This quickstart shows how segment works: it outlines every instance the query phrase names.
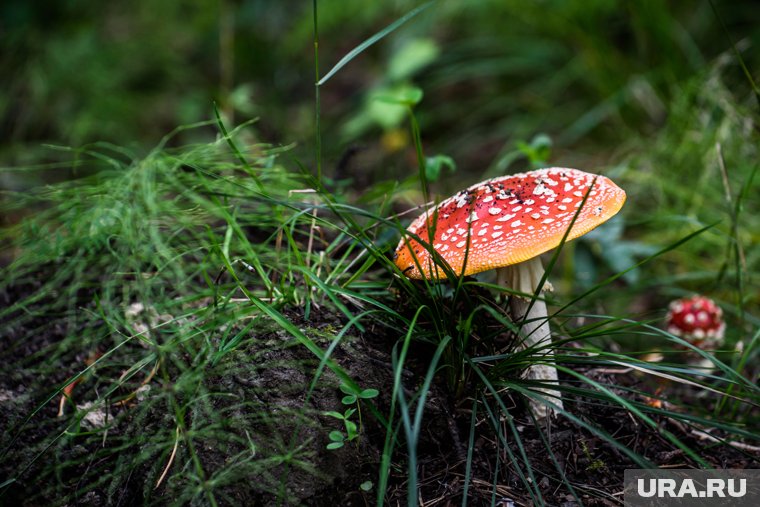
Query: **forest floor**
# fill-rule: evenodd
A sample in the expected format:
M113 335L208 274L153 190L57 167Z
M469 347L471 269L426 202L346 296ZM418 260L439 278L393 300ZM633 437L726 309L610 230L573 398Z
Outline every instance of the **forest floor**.
M216 397L212 406L229 420L229 431L235 431L236 422L252 415L240 407L253 406L261 420L258 453L284 448L295 449L303 460L278 464L257 477L235 480L223 488L225 503L244 505L276 505L278 497L293 505L371 505L376 501L374 488L387 432L364 403L359 437L336 450L326 449L330 429L340 429L340 423L323 412L342 409L338 378L327 370L308 400L306 388L319 361L279 328L251 330L256 339L223 359L224 363L204 379L209 391L231 395ZM461 505L469 450L472 454L468 494L471 505L532 505L532 499L509 458L524 451L530 461L543 499L547 504L567 507L579 504L567 486L571 485L584 505L621 505L623 496L623 471L637 466L616 447L565 418L554 418L547 432L538 432L521 399L504 392L503 399L522 438L522 451L516 441L496 441L487 413L476 414L472 446L465 440L470 437L472 397L465 394L457 401L440 379L433 383L426 403L417 452L420 505ZM68 505L143 504L146 490L152 490L147 467L139 467L120 479L118 491L104 487L82 488L81 479L96 463L102 476L117 472L109 468L108 455L100 455L106 441L136 430L130 420L140 396L131 402L102 409L114 421L102 439L83 439L82 444L59 445L50 437L66 425L58 414L60 396L51 396L54 388L83 366L61 363L50 353L67 330L46 324L47 333L19 343L25 331L3 324L0 342L0 426L4 429L1 448L9 450L0 462L0 484L12 476L16 481L4 490L3 505ZM760 468L760 460L739 449L717 445L694 430L666 416L655 417L657 428L650 427L619 406L565 396L565 407L579 419L597 426L637 453L663 468L690 468L698 465L664 436L668 431L694 449L702 449L701 456L716 468ZM371 401L380 415L390 412L393 375L391 356L393 341L378 325L344 340L332 356L362 387L378 389L380 395ZM307 322L298 308L284 312L293 323L327 344L342 318L325 309L312 311ZM393 457L386 499L388 505L406 505L406 447L400 430L399 443ZM418 344L413 346L401 377L410 397L424 376L433 350ZM582 374L607 385L634 386L652 390L635 371L622 369L584 370ZM224 466L230 455L241 450L230 448L226 453L200 444L195 450L203 468L210 473ZM158 410L158 405L137 427L145 434L159 433L172 424L171 416ZM661 384L668 397L681 400L700 395L684 384ZM86 379L73 390L72 399L80 407L90 396ZM147 384L150 389L170 389L168 380L156 377ZM0 304L6 305L28 293L1 293ZM236 363L256 360L261 367L254 370L236 368ZM86 422L93 427L106 424L93 418ZM69 464L54 472L53 462ZM546 451L547 437L554 458ZM50 372L47 378L39 378L42 370ZM83 365L89 352L81 351ZM632 396L621 389L619 396ZM16 287L22 292L33 287Z

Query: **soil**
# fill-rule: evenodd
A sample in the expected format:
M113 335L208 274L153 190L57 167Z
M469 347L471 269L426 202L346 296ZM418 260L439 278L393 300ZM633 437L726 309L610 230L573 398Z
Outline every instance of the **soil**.
M336 450L327 450L329 432L341 428L341 423L323 412L344 410L339 380L328 368L307 400L308 388L318 363L313 355L280 328L257 328L255 337L207 371L203 380L205 392L214 393L205 406L190 407L185 417L185 433L197 426L195 453L208 481L214 480L216 498L221 505L274 505L284 497L286 505L374 505L379 462L385 439L385 428L371 413L370 402L363 403L360 437ZM70 375L72 360L84 365L92 351L81 350L67 357L50 354L71 329L54 317L40 316L17 327L10 320L1 324L0 345L0 428L4 429L0 444L0 503L7 505L129 505L207 502L203 494L184 496L193 475L192 461L185 445L179 445L173 467L186 467L153 489L169 458L176 422L166 404L145 402L139 397L128 406L110 406L108 415L116 422L106 434L97 431L74 438L52 440L70 427L70 418L57 416L58 398L52 390ZM580 505L567 486L571 484L583 505L621 505L623 470L637 467L622 451L563 417L553 421L548 432L539 432L520 398L507 393L503 396L546 504L567 507ZM436 378L428 397L418 447L419 505L461 505L466 473L473 397L481 393L476 385L467 386L468 395L456 401L442 378ZM618 406L567 397L564 406L581 421L600 427L623 444L661 467L688 468L698 464L663 436L666 429L694 449L706 448L711 443L698 440L687 427L665 416L654 417L657 427L648 426ZM508 455L521 453L516 441L506 433L506 447L496 439L486 412L481 408L476 414L468 492L470 505L533 505L530 497ZM380 391L372 404L381 415L390 413L392 377L391 349L398 338L379 325L345 338L332 357L363 387ZM307 321L300 309L289 309L285 315L324 348L346 319L325 309L313 308ZM394 452L386 504L406 505L406 447L400 430L400 443ZM756 455L717 445L702 455L714 467L760 468ZM416 344L402 376L408 399L416 391L427 369L433 350ZM605 384L646 387L634 372L587 370L581 372ZM37 289L28 285L0 294L0 305L8 305ZM684 401L697 396L685 386L670 386L674 396ZM165 379L156 378L147 385L154 391L172 387ZM144 448L127 445L119 451L104 452L104 447L138 441ZM72 396L85 400L90 390L85 380ZM160 443L164 451L151 454L150 445ZM158 441L144 435L169 435ZM274 459L290 452L291 460ZM546 451L547 438L554 458Z

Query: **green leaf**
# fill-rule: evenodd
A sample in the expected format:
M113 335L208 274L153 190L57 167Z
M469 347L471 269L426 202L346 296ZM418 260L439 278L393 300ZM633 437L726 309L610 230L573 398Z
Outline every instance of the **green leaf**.
M383 90L374 95L374 100L381 102L395 105L408 106L413 106L417 104L422 100L424 94L421 88L409 85L401 86Z
M393 81L399 81L409 78L421 69L434 61L438 56L440 52L439 48L433 39L426 38L411 39L398 51L394 55L391 60L388 67L388 78Z
M379 395L379 391L377 389L373 389L369 388L371 389L366 389L359 393L359 398L366 399L370 399L378 396Z
M345 425L348 437L347 438L348 441L355 439L358 435L358 430L357 426L354 422L349 420L345 420Z
M343 442L345 438L341 431L337 431L339 430L334 430L329 433L329 436L330 440L337 442Z
M379 92L370 96L366 105L360 114L365 116L369 124L373 126L377 125L386 130L398 127L406 117L407 113L407 108L403 105L396 102L389 102L383 99L392 95L385 95L385 92Z
M328 412L323 412L323 414L328 416L333 417L337 419L343 420L345 418L344 415L338 412L334 411L326 411Z
M341 448L345 444L342 442L332 442L328 444L327 444L326 448L332 450Z
M356 411L356 409L354 408L350 408L346 410L343 416L344 419L349 419Z
M529 144L522 141L517 142L516 146L521 153L528 159L532 166L536 167L545 165L550 157L552 144L551 138L545 134L536 134Z
M437 181L439 178L444 167L448 168L452 174L456 169L456 165L454 161L451 157L444 155L434 155L436 156L426 158L425 165L425 174L428 181Z
M349 395L342 398L342 403L345 405L351 405L357 402L357 397L354 395Z
M365 481L360 485L360 489L366 492L370 492L373 487L373 482L371 481Z

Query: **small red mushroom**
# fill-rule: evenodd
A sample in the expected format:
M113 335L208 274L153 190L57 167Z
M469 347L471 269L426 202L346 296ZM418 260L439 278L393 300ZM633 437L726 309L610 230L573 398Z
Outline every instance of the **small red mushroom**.
M669 305L669 310L666 317L666 328L668 332L683 339L704 350L712 349L722 344L725 328L725 323L722 318L723 314L722 309L712 300L699 294L691 297L674 300Z
M558 246L572 224L566 240L575 239L605 222L619 211L625 202L625 192L607 178L568 168L548 168L529 172L494 178L474 185L445 200L413 221L407 230L431 245L437 254L448 263L454 273L465 276L496 268L497 283L525 294L534 294L545 272L538 256ZM414 279L446 279L445 271L434 262L429 250L413 238L404 236L396 249L395 263L407 277ZM531 301L520 297L512 297L510 302L513 319L520 321L525 344L539 346L551 340L546 307L542 300ZM557 383L556 367L536 364L527 371L528 377ZM560 409L562 404L558 391L546 390ZM534 404L534 412L539 416L547 415L548 408Z

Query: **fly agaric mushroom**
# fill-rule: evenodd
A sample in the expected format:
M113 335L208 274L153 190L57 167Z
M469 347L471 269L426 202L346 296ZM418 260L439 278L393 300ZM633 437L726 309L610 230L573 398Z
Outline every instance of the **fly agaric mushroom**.
M704 350L709 350L721 345L724 337L725 323L722 318L722 310L715 302L708 298L700 295L695 295L689 298L684 298L672 301L669 305L669 310L666 317L666 328L668 332L683 339L693 345Z
M669 310L665 320L668 332L684 339L695 346L708 346L719 345L723 338L725 329L725 324L722 319L722 310L715 302L708 298L700 295L695 295L690 298L684 298L672 301L669 305Z
M579 237L605 222L620 210L625 201L626 193L607 178L568 168L548 168L530 172L494 178L477 184L445 200L419 217L409 226L408 232L431 244L427 248L411 237L402 238L396 250L395 263L407 277L414 279L443 279L447 276L430 254L430 246L450 267L453 272L465 277L495 268L497 283L524 294L535 293L544 272L539 255L558 246L567 232L567 241ZM542 346L552 340L545 303L539 299L533 301L514 295L510 301L512 318L522 323L521 330L524 346ZM528 378L557 383L557 368L545 365L532 365L527 372ZM545 404L530 403L536 417L544 418L551 412ZM553 397L558 408L563 408L558 391L543 389L545 393Z

